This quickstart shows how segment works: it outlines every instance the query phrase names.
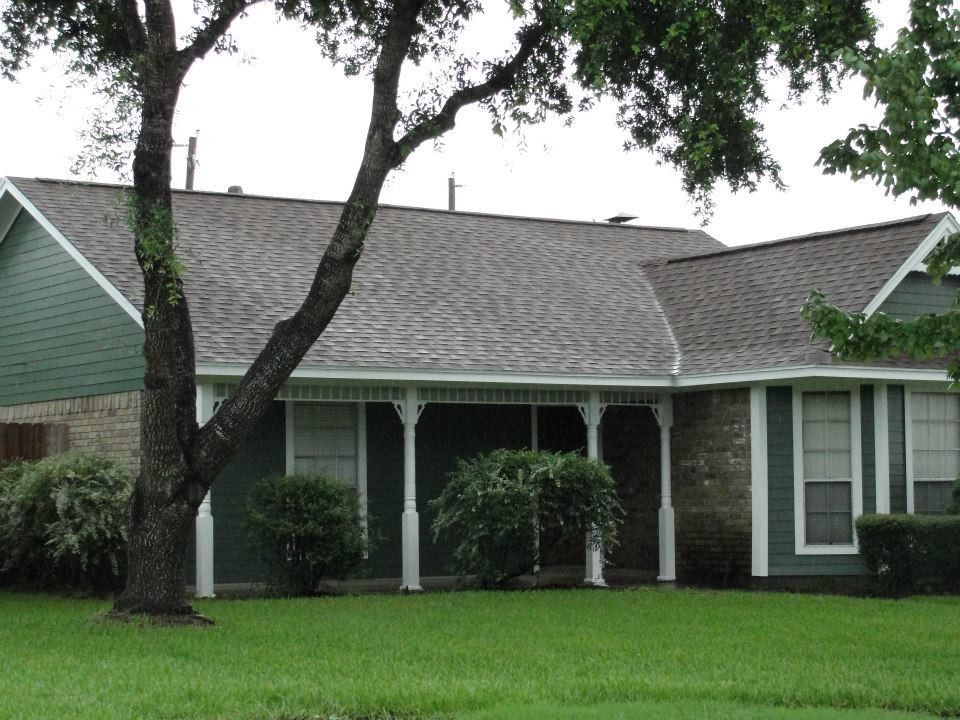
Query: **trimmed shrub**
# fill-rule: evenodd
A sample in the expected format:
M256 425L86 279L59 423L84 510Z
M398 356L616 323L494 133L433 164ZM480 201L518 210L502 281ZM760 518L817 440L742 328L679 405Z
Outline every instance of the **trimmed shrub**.
M247 506L246 521L252 537L261 550L265 559L277 574L280 585L292 594L307 595L316 594L324 580L345 578L365 556L368 542L356 492L334 478L320 474L297 473L292 475L264 479L255 486Z
M856 522L860 552L868 569L878 581L885 592L892 595L902 595L920 592L960 591L960 516L897 515L863 515Z
M115 588L122 580L127 532L128 504L132 484L128 472L120 463L94 456L67 453L32 462L14 462L0 470L0 570L4 582L24 586L103 590Z
M468 460L461 460L438 498L430 503L438 514L431 527L435 541L444 538L453 543L452 570L459 575L474 575L483 587L501 587L521 575L532 573L542 554L574 537L582 540L590 528L596 528L595 538L598 545L613 547L624 514L616 496L615 483L607 466L572 453L497 450Z

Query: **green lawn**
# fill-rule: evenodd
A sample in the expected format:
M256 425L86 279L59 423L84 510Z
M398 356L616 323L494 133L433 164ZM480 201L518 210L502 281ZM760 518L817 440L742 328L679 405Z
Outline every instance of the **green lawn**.
M317 716L339 709L350 714L438 715L476 720L575 720L656 719L785 720L894 718L960 715L960 597L890 601L783 594L640 590L430 594L419 596L368 596L296 600L207 601L197 605L219 624L206 629L118 626L90 620L105 603L0 593L0 718L219 718L232 720Z

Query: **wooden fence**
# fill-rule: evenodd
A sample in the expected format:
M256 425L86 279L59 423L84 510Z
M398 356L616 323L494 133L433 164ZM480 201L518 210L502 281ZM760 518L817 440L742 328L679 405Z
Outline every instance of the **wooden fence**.
M46 456L65 451L69 448L68 428L67 424L29 423L0 423L0 462L15 459L35 460Z

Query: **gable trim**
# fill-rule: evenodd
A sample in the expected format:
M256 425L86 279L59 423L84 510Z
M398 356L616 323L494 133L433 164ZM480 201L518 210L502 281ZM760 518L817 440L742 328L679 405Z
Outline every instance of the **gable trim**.
M919 271L925 271L926 267L924 261L931 251L947 236L954 233L960 232L960 225L951 213L947 213L927 236L915 249L889 280L884 284L876 295L863 310L864 314L869 317L876 312L906 277L910 272Z
M13 182L5 178L0 187L0 201L9 196L13 198L23 210L30 214L70 256L136 323L139 327L143 328L143 322L140 311L75 247L56 226L51 223ZM6 230L0 237L1 243L6 234Z

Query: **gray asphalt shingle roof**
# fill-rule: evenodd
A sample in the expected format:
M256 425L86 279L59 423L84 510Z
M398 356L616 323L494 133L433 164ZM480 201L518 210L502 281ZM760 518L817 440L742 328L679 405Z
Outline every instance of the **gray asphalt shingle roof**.
M641 264L661 257L713 250L723 245L701 231L555 221L383 206L379 211L355 274L354 289L325 333L305 359L304 365L616 375L666 375L675 369L676 354L671 334ZM338 203L194 192L174 192L174 211L178 224L199 362L250 362L278 321L293 311L309 286L316 263L343 207ZM119 217L116 186L14 178L14 184L136 307L142 305L141 277L131 250L131 235Z
M699 256L666 261L645 266L681 348L680 373L687 374L831 363L824 344L810 341L810 327L798 314L810 291L816 289L826 294L829 301L849 310L862 311L943 217L939 214L792 238L757 245L736 247Z
M811 289L819 289L844 307L861 310L943 217L934 215L729 249L702 231L562 221L381 206L356 273L353 291L303 364L310 366L640 376L701 373L830 363L822 345L809 341L809 329L797 313ZM174 191L174 209L180 232L180 254L188 267L185 280L193 317L198 363L250 362L268 337L275 323L293 311L310 284L315 266L340 213L341 203L197 192ZM132 253L132 238L117 207L118 186L60 181L12 178L15 185L136 307L142 304L141 276Z

